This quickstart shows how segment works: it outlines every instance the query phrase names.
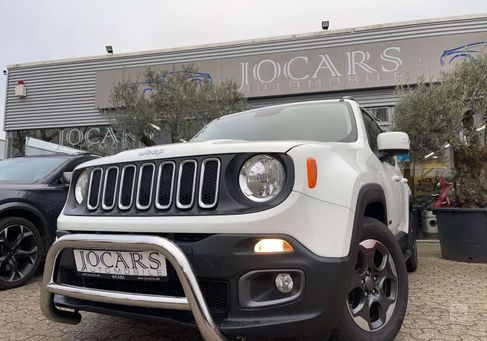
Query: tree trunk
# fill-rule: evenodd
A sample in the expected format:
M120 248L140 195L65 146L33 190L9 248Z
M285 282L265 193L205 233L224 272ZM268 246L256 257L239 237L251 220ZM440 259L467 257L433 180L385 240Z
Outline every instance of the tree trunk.
M169 124L170 128L171 138L171 143L176 143L180 142L179 139L179 126L177 122L174 122Z
M140 141L145 145L148 146L154 146L158 144L147 136L148 135L143 134L141 137Z
M483 208L487 207L487 150L477 145L455 149L454 156L456 169L455 188L455 192L458 203L458 206L466 208Z

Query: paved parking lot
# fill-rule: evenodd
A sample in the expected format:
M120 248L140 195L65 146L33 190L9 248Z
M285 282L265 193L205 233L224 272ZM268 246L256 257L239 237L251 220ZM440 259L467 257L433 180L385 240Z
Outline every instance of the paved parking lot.
M406 320L397 340L487 340L487 265L456 263L441 259L439 245L435 243L420 243L419 247L420 255L420 266L418 271L410 276L410 296ZM200 340L197 331L187 330L174 326L155 324L87 313L83 313L82 323L76 326L67 326L47 321L39 311L38 304L40 278L40 274L28 286L8 291L0 291L0 340L113 340Z

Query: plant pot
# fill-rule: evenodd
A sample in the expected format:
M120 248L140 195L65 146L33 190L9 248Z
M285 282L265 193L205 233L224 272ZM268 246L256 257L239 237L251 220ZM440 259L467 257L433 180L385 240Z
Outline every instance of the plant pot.
M439 208L434 210L438 223L438 228L442 257L451 260L464 262L487 263L487 208Z

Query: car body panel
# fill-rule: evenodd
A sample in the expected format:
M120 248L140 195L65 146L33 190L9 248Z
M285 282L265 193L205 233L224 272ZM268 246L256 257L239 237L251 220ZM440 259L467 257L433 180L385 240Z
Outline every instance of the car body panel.
M80 155L76 156L64 155L55 155L67 160L43 178L33 183L9 181L0 181L0 216L6 216L17 215L28 218L36 217L35 223L39 229L44 242L46 252L49 245L54 241L57 224L57 219L63 208L68 191L68 186L59 181L64 171L71 171L79 164L95 157L90 155ZM51 157L48 155L35 157Z

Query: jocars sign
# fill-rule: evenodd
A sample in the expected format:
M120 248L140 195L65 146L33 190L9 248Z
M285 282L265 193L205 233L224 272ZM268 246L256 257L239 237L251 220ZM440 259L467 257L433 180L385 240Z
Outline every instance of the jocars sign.
M192 61L151 66L155 70L166 70L173 72L179 70L183 64L191 64L215 82L230 79L234 80L243 94L248 97L274 96L305 93L394 86L400 83L415 83L419 76L423 76L427 79L434 79L439 76L440 72L461 60L472 56L483 51L487 40L487 34L483 33L448 35L406 39L387 40L386 36L377 38L377 42L352 45L337 41L330 45L307 49L300 49L297 45L294 49L287 51L246 55L239 57ZM100 108L111 107L109 96L114 83L127 79L143 82L144 67L98 71L96 77L96 105Z
M239 62L240 74L237 78L240 90L245 93L263 93L293 90L305 90L314 91L346 88L353 85L360 86L361 83L366 84L384 79L399 77L399 70L403 63L400 46L388 46L379 51L372 51L364 49L338 51L334 49L313 50L312 53L292 54L279 54L270 58L258 59L252 58Z

